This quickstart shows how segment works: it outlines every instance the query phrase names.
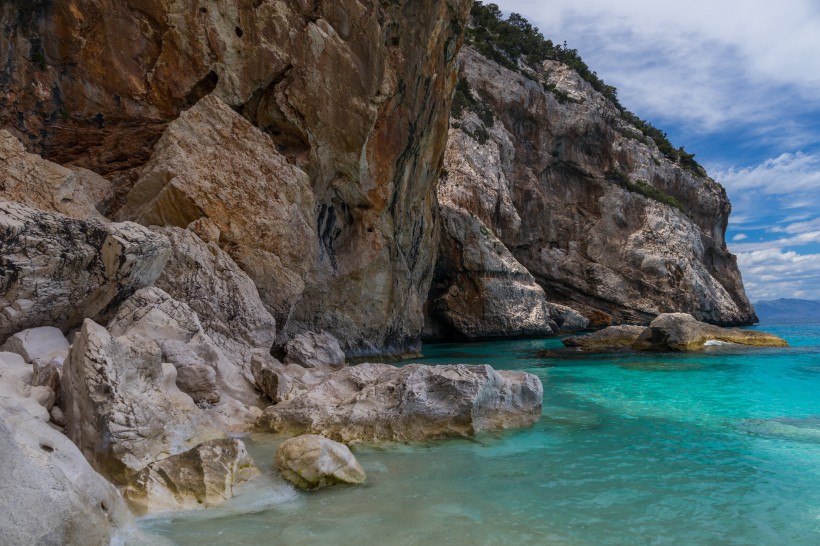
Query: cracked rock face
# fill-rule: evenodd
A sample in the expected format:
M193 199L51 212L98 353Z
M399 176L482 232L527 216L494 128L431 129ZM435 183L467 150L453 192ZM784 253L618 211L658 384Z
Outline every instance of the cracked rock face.
M757 320L745 294L734 256L727 249L724 237L731 207L723 189L710 178L685 170L664 157L653 143L636 139L637 130L622 119L618 110L568 67L549 60L538 71L539 82L502 67L465 46L461 53L460 76L466 79L473 95L481 100L495 115L490 125L468 110L452 127L444 164L448 175L438 190L440 199L468 210L496 235L544 289L547 300L580 310L596 326L626 322L646 324L659 313L677 311L690 313L698 319L718 324L748 324ZM546 90L543 84L553 85L565 98Z
M176 371L173 365L162 362L162 354L156 343L144 339L132 340L124 336L113 337L101 326L88 319L75 337L63 371L63 393L67 435L80 449L95 469L115 483L125 484L137 472L152 462L187 450L204 441L221 438L225 435L211 426L209 417L194 404L193 400L175 387Z
M543 388L538 377L523 372L497 371L488 366L471 366L461 365L439 366L410 365L399 368L383 364L361 364L326 375L321 382L290 398L266 409L259 422L261 430L302 434L318 434L340 442L407 441L471 435L487 430L528 426L538 421L541 415Z
M106 320L121 302L138 289L151 284L159 275L169 256L169 245L167 239L133 223L104 223L94 220L83 221L56 214L39 211L17 203L0 201L0 320L0 342L10 335L30 327L55 326L64 331L79 326L85 317Z
M248 220L243 212L219 218L220 244L256 283L262 298L286 336L305 330L334 332L347 354L409 353L417 350L435 255L434 187L445 146L456 58L471 2L467 0L341 0L337 2L227 1L215 4L204 0L187 3L184 10L173 0L114 2L110 0L70 0L54 3L12 1L0 6L0 20L8 30L0 39L0 80L11 92L0 97L0 124L23 136L33 150L56 162L89 168L115 182L114 210L123 203L135 181L161 173L159 164L144 170L168 124L212 95L268 135L275 152L266 152L259 163L308 182L313 195L296 205L307 224L308 239L301 239L304 226L287 206L271 212L282 223L246 239L240 225ZM174 194L176 182L158 176L138 203L143 206L162 193L153 184L168 189L159 202L181 206L177 212L159 205L151 212L128 205L149 223L161 219L182 228L181 219L212 215L214 205ZM251 186L265 192L254 196L244 171L227 157L215 196L266 202L251 219L282 202L285 187ZM227 155L242 159L241 151L231 146ZM266 166L263 181L277 178ZM189 141L204 144L206 137Z

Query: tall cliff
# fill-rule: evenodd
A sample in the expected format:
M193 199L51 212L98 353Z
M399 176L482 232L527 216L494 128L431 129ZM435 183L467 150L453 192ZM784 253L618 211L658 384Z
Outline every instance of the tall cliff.
M593 324L644 323L662 312L687 312L704 321L719 324L751 324L757 319L745 294L735 258L727 249L724 238L731 207L725 192L683 149L674 150L661 132L621 108L615 94L581 63L575 52L550 43L521 18L504 22L492 5L478 5L472 10L471 45L460 52L459 82L439 196L443 206L472 214L493 233L544 289L547 301L565 304L582 312ZM434 281L432 309L451 280L441 274ZM441 247L447 261L456 261L448 247Z
M113 181L115 190L109 216L184 227L199 219L217 227L210 232L254 280L280 331L329 330L339 337L348 353L406 352L417 347L436 249L434 186L445 149L456 58L471 2L467 0L334 1L233 0L180 2L173 0L67 0L59 2L11 0L0 5L0 124L22 139L28 149L60 164L87 168ZM184 182L197 179L197 161L211 157L211 186L227 190L200 197L183 194ZM266 228L257 233L241 227L250 218L228 205L252 197L266 217ZM252 239L275 238L292 225L297 235L286 244ZM209 94L213 100L183 120L178 117ZM246 139L254 151L242 150Z

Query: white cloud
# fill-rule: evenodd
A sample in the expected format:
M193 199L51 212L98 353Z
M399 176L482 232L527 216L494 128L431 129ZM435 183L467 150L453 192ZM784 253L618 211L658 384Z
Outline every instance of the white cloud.
M801 246L816 243L820 243L820 231L813 231L769 241L732 244L729 249L736 253L750 252Z
M742 169L733 168L712 171L712 176L730 190L741 190L753 188L759 189L768 194L781 194L785 191L792 193L811 191L820 194L820 155L798 152L794 153L785 153L775 158L769 159L759 165Z
M733 241L741 241L747 239L748 237L747 235L743 233L739 233L732 238Z
M738 253L738 262L743 271L744 284L748 295L752 301L786 298L800 298L820 300L820 254L812 254L802 255L792 251L785 252L776 248Z
M651 0L550 0L498 0L504 12L518 11L538 25L547 37L579 49L586 62L609 83L618 87L624 104L646 117L660 116L709 131L725 129L725 125L758 123L761 133L779 141L796 141L791 133L800 129L772 131L763 124L764 120L781 120L781 111L820 106L820 4L814 0L790 0L787 4L762 0L690 0L684 4Z

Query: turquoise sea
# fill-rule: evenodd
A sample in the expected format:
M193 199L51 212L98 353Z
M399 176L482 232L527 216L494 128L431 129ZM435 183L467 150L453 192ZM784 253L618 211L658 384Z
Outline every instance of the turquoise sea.
M369 474L366 485L298 493L271 473L276 440L259 434L246 440L265 476L238 489L239 495L220 508L202 512L141 520L141 527L180 544L385 545L815 545L820 544L820 323L762 324L759 328L785 337L793 347L782 349L711 348L705 353L680 355L615 353L591 356L548 351L562 347L559 340L519 341L425 346L424 364L487 363L502 369L523 369L539 375L546 389L542 420L529 429L442 442L357 449L355 453Z

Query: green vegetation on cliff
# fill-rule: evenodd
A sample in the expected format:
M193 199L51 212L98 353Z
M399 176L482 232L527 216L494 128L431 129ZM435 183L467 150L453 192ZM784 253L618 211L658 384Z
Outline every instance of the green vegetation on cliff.
M537 65L547 60L558 61L572 68L597 91L609 100L621 113L624 119L640 131L642 135L627 135L642 141L652 140L663 155L683 168L698 175L705 176L705 171L695 158L682 147L676 149L669 140L666 133L624 108L618 100L616 88L607 84L584 63L577 51L564 44L555 44L518 13L511 13L505 21L499 8L495 3L486 4L476 0L471 12L471 23L466 32L466 43L488 58L503 66L532 78L532 71L538 71ZM545 90L553 92L562 104L569 99L553 86L544 83Z

